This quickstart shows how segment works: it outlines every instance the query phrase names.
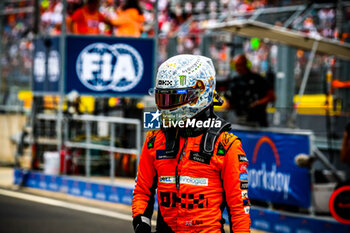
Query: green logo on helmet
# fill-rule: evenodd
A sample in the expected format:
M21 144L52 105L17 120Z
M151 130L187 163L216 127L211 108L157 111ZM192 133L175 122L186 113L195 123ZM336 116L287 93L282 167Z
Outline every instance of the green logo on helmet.
M184 86L185 84L186 86L186 75L181 75L179 76L180 78L180 85Z

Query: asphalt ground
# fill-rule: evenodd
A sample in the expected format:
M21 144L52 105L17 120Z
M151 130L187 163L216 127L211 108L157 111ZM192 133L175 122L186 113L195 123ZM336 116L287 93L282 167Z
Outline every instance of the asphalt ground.
M84 212L76 210L29 201L2 195L0 193L0 232L3 233L80 233L113 233L133 233L132 225L130 221L94 214Z
M131 206L107 202L105 202L68 195L63 193L46 191L45 190L35 189L13 185L13 168L0 167L0 233L71 233L91 233L89 232L98 233L100 232L107 233L111 232L116 233L133 233L131 218ZM152 231L155 231L155 225L156 213L154 213L152 223ZM267 233L265 232L252 229L251 233ZM230 232L227 225L225 225L225 232Z

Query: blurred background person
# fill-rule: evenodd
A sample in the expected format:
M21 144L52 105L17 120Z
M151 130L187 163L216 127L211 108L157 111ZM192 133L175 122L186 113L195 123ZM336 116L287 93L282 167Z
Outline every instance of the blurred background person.
M228 92L225 94L230 104L230 108L234 110L238 119L238 123L248 125L255 126L268 127L266 108L268 103L275 101L276 97L271 84L263 77L251 71L249 62L245 55L239 53L233 60L234 67L238 75L228 82Z
M100 2L99 0L87 0L85 5L74 12L71 18L70 30L75 34L101 34L100 25L99 27L100 23L108 22L107 21L107 20L99 10Z
M121 7L121 9L117 11L117 15L115 18L111 19L111 24L116 27L115 28L115 34L116 36L127 37L140 37L143 30L143 23L145 20L142 9L141 8L138 0L126 0Z
M110 18L115 18L117 13L117 5L119 5L119 1L111 0L106 0L101 2L101 6L99 10L105 18L112 19ZM109 35L109 36L113 35L113 26L109 24L102 24L100 28L104 33L105 35Z
M42 28L43 32L52 35L56 35L60 34L61 27L62 21L62 9L63 7L61 2L57 0L52 0L54 1L50 1L49 5L41 15Z

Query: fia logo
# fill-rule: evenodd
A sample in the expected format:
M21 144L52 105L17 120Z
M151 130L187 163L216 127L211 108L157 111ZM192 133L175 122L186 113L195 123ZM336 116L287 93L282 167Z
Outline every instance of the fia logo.
M160 128L160 122L161 124L160 117L161 114L160 113L158 109L157 112L144 112L144 128L147 129L156 129Z
M76 64L76 72L83 85L92 90L97 91L105 91L110 90L120 92L125 92L135 87L140 81L144 70L142 58L138 52L131 46L124 44L118 44L110 45L103 43L95 43L84 48L78 57Z

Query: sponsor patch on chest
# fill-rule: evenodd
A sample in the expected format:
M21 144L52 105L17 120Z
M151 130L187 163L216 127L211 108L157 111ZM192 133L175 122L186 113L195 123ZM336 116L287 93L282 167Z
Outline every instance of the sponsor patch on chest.
M167 155L165 151L166 150L157 150L156 153L156 158L157 160L166 159L175 159L176 157L175 153L174 155Z
M210 163L211 157L209 157L199 153L200 152L190 151L189 161L190 160L195 161L201 163L203 163L209 165Z
M191 177L187 176L180 176L180 184L184 184L200 186L208 186L208 178ZM173 176L160 176L159 178L159 182L161 183L165 183L170 184L175 183L175 177Z

